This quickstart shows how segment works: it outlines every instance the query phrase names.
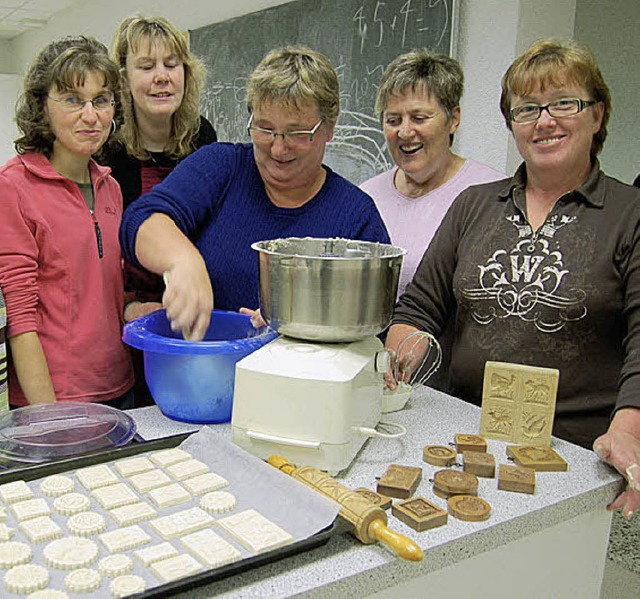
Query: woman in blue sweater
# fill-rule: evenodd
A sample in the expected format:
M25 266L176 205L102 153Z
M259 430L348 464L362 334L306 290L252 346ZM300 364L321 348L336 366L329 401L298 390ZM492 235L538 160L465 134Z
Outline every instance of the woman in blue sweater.
M154 272L164 274L168 285L162 300L174 330L181 330L194 340L202 339L206 331L214 301L218 309L258 308L258 262L250 244L257 241L286 237L339 237L389 243L388 233L371 198L322 163L326 144L331 140L339 112L339 86L336 72L324 55L304 47L290 47L271 51L251 74L248 83L249 131L253 144L219 143L205 146L181 162L164 181L131 205L124 214L120 237L126 258Z

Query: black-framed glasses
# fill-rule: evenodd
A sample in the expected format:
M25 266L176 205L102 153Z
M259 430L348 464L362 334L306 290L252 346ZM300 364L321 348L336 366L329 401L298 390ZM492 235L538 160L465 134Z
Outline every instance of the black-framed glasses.
M278 137L282 137L283 141L292 146L303 147L312 143L314 136L324 121L323 117L315 124L311 130L297 130L279 133L272 130L254 126L252 125L253 117L251 113L247 126L248 133L253 140L258 143L271 143Z
M82 111L87 103L90 103L93 107L98 112L107 110L115 105L115 101L111 96L105 95L99 95L90 100L84 100L73 94L69 94L59 99L49 95L48 98L60 104L65 111L70 112L78 112Z
M579 113L586 108L596 104L596 101L584 100L577 98L562 98L545 105L541 105L530 103L515 107L510 110L511 121L518 123L528 123L536 121L541 115L543 110L546 110L551 117L558 118L572 116Z

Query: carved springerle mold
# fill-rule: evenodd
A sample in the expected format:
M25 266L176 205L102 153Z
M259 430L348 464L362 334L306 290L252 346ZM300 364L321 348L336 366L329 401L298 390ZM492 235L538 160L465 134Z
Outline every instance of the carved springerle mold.
M456 452L461 453L466 451L487 452L487 444L485 439L481 435L465 434L456 434L455 437Z
M509 442L531 445L549 445L553 423L559 374L559 370L523 365L488 361L485 366L480 433L486 437Z
M498 481L498 489L500 490L524 493L533 494L535 491L535 472L532 468L502 464L499 466Z
M509 448L509 454L519 466L529 467L537 471L565 471L569 468L566 461L550 447L540 446L517 446Z
M392 514L408 526L419 532L446 524L448 519L448 513L429 501L422 497L415 497L392 505Z
M380 479L377 486L377 492L390 497L405 499L411 496L419 484L422 478L422 469L415 467L391 464Z
M463 454L463 468L465 472L468 472L477 476L488 478L495 478L495 458L493 454L489 453L470 452L466 451Z

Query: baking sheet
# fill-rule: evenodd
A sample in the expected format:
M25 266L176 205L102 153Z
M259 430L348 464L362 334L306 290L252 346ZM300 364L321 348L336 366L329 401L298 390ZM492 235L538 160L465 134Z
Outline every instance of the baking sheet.
M241 552L244 557L241 561L167 584L162 584L149 569L144 567L132 553L138 549L164 542L151 528L148 521L137 524L153 539L150 543L124 552L133 558L133 573L142 576L147 584L147 596L160 596L198 585L310 548L328 540L328 535L339 511L339 505L323 496L213 433L207 426L199 432L187 437L179 446L207 464L211 470L226 478L231 484L224 489L236 495L237 505L233 512L214 516L215 519L253 507L295 537L293 544L256 556L250 553L218 527L212 528ZM26 478L35 498L44 497L52 510L51 518L67 533L66 518L53 511L53 498L44 496L39 489L40 479L55 472L64 472L74 479L77 491L90 495L80 484L74 475L77 467L89 465L79 460L69 460L63 470L54 465L29 468ZM189 502L166 508L157 508L158 517L199 505L200 497L195 497ZM100 588L92 593L68 594L72 597L110 597L108 586L112 579L104 577ZM64 578L69 572L48 568L51 576L49 587L64 590ZM17 531L11 540L30 544L27 538L20 530L11 512L7 509L8 519L4 522ZM91 510L105 515L107 522L106 532L118 528L117 524L92 497ZM129 452L114 451L90 463L108 463L128 457ZM32 546L33 557L30 563L45 565L43 554L45 542ZM98 561L109 554L94 534L93 539L99 547L99 559L88 567L96 569ZM10 471L0 477L0 484L21 478L18 473ZM176 538L170 541L180 553L187 553ZM25 597L7 592L2 584L2 597ZM125 483L127 479L112 468L113 472ZM136 456L151 453L135 451ZM177 446L182 436L170 445ZM137 493L144 500L151 504L143 494Z

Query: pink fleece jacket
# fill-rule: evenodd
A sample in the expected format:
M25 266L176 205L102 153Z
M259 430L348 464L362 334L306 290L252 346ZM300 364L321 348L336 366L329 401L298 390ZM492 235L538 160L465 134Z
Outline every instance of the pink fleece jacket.
M95 197L95 209L92 215L77 184L59 175L46 157L35 152L11 158L0 170L0 287L4 293L7 309L7 338L33 331L37 332L45 353L57 399L71 401L108 401L125 393L134 383L128 350L121 341L124 296L118 230L122 214L122 198L119 186L109 174L110 170L91 161L89 166ZM14 372L10 367L9 398L12 405L23 405L27 403Z

